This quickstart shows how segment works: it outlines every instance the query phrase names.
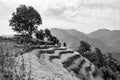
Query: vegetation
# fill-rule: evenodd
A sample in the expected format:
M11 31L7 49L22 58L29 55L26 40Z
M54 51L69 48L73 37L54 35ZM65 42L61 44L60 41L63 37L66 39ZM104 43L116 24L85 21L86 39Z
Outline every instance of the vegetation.
M58 45L59 41L56 37L52 35L50 30L46 28L44 31L44 36L48 38L48 41L52 41L53 43Z
M24 5L19 5L21 6L16 9L16 12L13 13L13 16L10 21L10 26L12 26L12 29L18 33L20 33L20 35L15 35L15 37L8 38L0 36L0 79L9 80L24 80L22 79L16 75L15 70L16 69L14 69L16 65L15 66L16 57L20 56L18 55L24 55L22 54L30 51L32 50L32 49L30 45L31 42L37 42L32 40L35 40L33 39L32 38L32 34L36 29L37 31L37 25L42 24L41 16L39 14L35 9L31 6L28 7ZM24 61L23 62L24 64Z
M80 46L78 50L81 54L87 51L90 51L91 49L91 47L88 43L84 41L80 41Z
M79 42L82 43L79 48L79 50L76 50L79 52L85 57L90 60L93 64L97 66L102 75L102 76L104 79L105 80L120 80L120 62L114 58L113 57L111 53L108 54L110 55L106 55L102 54L101 50L99 48L95 48L94 52L93 50L92 52L91 47L87 42L84 41Z
M41 31L37 31L35 35L37 39L42 40L44 39L44 34L42 29L39 30Z
M44 31L45 32L45 36L50 37L51 35L51 34L50 30L46 28Z
M15 13L14 11L12 15L13 15L13 16L10 21L10 26L12 26L12 29L17 32L20 33L27 35L29 35L31 38L32 36L33 31L38 27L36 26L42 24L42 20L40 15L32 6L28 6L28 7L24 5L19 5L21 6L17 8Z
M41 45L44 44L46 44L44 41L45 36L48 40L46 41L50 41L54 43L54 44L58 44L59 42L59 41L55 36L51 35L51 34L50 30L46 28L44 31L42 29L38 30L38 25L42 24L42 20L40 14L31 6L20 5L16 10L16 12L13 12L12 17L10 21L10 25L15 32L20 33L20 35L16 34L18 35L15 35L14 40L16 42L19 44L35 44L33 43ZM32 36L32 35L34 32L37 39L33 39Z
M20 77L20 76L16 74L14 67L16 66L15 63L16 60L15 60L18 56L22 55L27 52L32 51L30 50L34 49L34 46L39 45L52 45L50 44L54 45L59 43L59 41L56 37L52 35L49 29L41 30L43 29L38 30L38 25L42 24L42 20L40 14L31 6L20 5L12 15L13 15L10 21L10 25L15 32L20 33L16 35L13 36L15 37L8 38L0 36L0 79L2 78L6 80L24 80L24 76L25 76L23 73L23 77ZM24 57L22 60L22 66L21 64L22 72L24 72L25 71L24 66ZM36 39L32 38L32 34L35 33ZM44 40L45 36L48 39L46 43ZM38 47L36 48L40 48L42 47ZM29 77L31 75L30 73ZM29 80L31 80L30 77ZM34 80L33 78L32 80Z
M15 47L17 46L15 43L8 41L9 42L5 41L6 42L2 41L0 43L0 79L2 77L6 79L4 80L12 80L14 76L14 68L15 64L14 66L15 60L15 58L19 55L23 53L23 48L25 47L21 48L23 47L19 48Z
M8 79L13 80L22 80L16 75L15 77L15 70L14 72L15 62L15 58L24 53L31 51L33 48L29 45L35 45L33 46L40 45L41 45L50 44L48 43L45 42L52 42L50 45L53 43L53 45L57 44L61 45L56 37L52 35L49 29L41 30L43 29L38 30L38 25L42 24L42 20L40 14L31 6L20 5L12 15L13 15L10 21L10 25L15 32L20 33L20 35L14 35L16 36L12 38L8 38L2 37L0 35L0 79L1 77L1 76L8 80ZM105 80L120 80L120 62L115 59L110 52L108 55L104 55L99 48L95 48L94 52L92 49L92 46L86 42L85 41L81 41L80 44L81 44L78 49L77 51L82 55L88 59L94 64L97 66L102 75L104 79ZM70 60L66 65L72 64L71 63L73 59L70 59ZM33 39L32 36L33 33L35 33L36 39ZM23 69L24 67L24 59L22 60L23 64ZM47 38L47 41L44 41L45 38ZM65 48L66 47L66 43L64 43ZM74 59L77 57L79 56L75 56ZM78 69L74 70L77 72Z

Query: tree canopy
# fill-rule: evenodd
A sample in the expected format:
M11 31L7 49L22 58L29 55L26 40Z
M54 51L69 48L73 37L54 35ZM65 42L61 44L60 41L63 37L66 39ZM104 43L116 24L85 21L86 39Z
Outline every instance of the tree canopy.
M20 5L16 10L16 12L13 12L12 17L10 21L10 26L12 26L12 29L17 32L19 33L26 34L27 34L31 37L33 32L37 27L38 25L42 24L42 20L40 15L32 6L28 6L28 7L24 5Z
M79 52L82 53L87 52L85 51L90 51L91 49L91 45L84 41L80 41Z
M120 62L111 55L113 54L109 52L108 55L102 54L101 50L99 48L95 48L95 52L93 49L93 51L89 48L92 48L92 46L86 42L85 41L81 41L80 44L79 50L78 51L83 54L80 54L85 57L93 63L98 69L99 74L103 77L104 80L120 80Z
M44 39L44 34L42 29L40 29L40 30L36 32L36 38L42 40Z
M45 31L45 35L48 36L52 35L51 34L50 30L46 28L44 31Z

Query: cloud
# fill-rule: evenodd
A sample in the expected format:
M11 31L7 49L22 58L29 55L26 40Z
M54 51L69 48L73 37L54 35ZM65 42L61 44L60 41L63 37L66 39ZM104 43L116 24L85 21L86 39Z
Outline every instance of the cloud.
M62 16L66 10L67 9L64 5L64 7L57 7L59 8L54 7L50 6L52 7L47 8L44 14L45 16L49 17L54 16L58 17L62 17Z
M106 0L75 0L75 1L72 5L71 2L73 1L69 0L70 2L66 5L62 3L59 3L59 5L57 5L53 7L54 6L49 6L45 11L45 15L48 17L60 18L60 19L64 17L64 20L66 17L66 20L80 17L82 16L85 17L97 18L100 19L98 18L102 19L110 17L112 17L111 13L112 14L114 15L117 13L115 12L120 13L120 7L118 6L119 0L108 0L110 1ZM58 4L57 2L56 4ZM63 6L60 6L61 5Z
M54 27L62 25L61 26L65 28L66 28L66 26L72 27L76 29L79 29L85 31L92 31L99 28L117 29L118 29L119 25L120 25L119 20L120 22L120 15L119 17L120 11L120 1L118 0L13 0L9 1L5 0L0 0L0 24L4 25L2 26L7 26L8 20L11 15L20 4L24 4L29 6L29 5L34 7L41 15L43 22L44 25L50 25Z
M56 2L54 6L50 6L44 11L46 12L44 12L47 18L51 18L52 21L54 19L58 21L58 22L61 21L72 23L76 26L80 26L82 28L78 28L80 29L88 32L89 30L93 30L100 28L114 29L118 29L120 24L119 22L120 20L120 15L119 17L120 11L120 1L118 0L75 0L73 4L72 1L74 0L69 0L69 3L66 4L64 1L64 3L60 2ZM86 29L90 29L88 30L84 30ZM72 24L68 25L69 26ZM67 0L63 0L65 1Z

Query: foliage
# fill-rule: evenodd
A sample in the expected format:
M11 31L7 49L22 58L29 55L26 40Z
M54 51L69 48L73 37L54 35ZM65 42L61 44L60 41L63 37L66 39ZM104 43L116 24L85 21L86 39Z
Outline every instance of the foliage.
M23 44L25 45L21 44L19 45L14 42L13 42L8 39L8 40L7 42L7 38L6 40L2 40L0 43L0 79L3 78L5 78L5 80L22 80L24 79L19 79L19 78L16 74L14 68L15 70L14 66L15 68L15 62L16 60L15 61L16 57L17 57L24 54L25 53L29 52L30 50L31 52L31 46L27 45Z
M44 31L46 33L44 35L48 36L47 37L51 35L51 34L50 30L46 28Z
M90 46L87 42L83 41L80 41L80 45L78 51L79 52L82 54L83 53L87 51L90 51L91 49L91 44Z
M55 36L51 36L50 38L50 42L51 40L54 44L58 44L59 42L59 41Z
M37 27L35 26L42 24L41 16L40 15L32 6L28 6L28 7L24 5L20 5L16 10L16 12L13 12L12 16L13 16L10 21L10 26L12 26L12 29L17 32L20 33L25 34L29 34L30 38L33 32Z
M89 47L87 45L85 49L87 50L83 50L83 48L78 48L81 50L77 50L80 52L82 51L79 51L82 50L83 54L82 55L88 59L95 65L98 67L104 79L105 80L120 80L120 62L113 57L112 54L113 53L108 53L108 57L107 55L103 55L100 49L99 48L95 48L95 51L91 51L87 48ZM81 47L83 47L82 45Z
M41 30L36 32L36 38L42 40L44 39L44 34L42 28Z
M56 37L52 35L50 30L46 28L44 31L44 37L47 37L48 39L48 41L52 41L54 44L58 44L59 42L59 41Z
M13 76L13 71L14 67L15 57L14 58L13 54L11 54L9 49L3 47L6 45L0 44L0 72L2 75L1 76L8 80L12 80ZM8 47L7 45L6 47Z
M59 41L56 37L52 35L50 30L46 28L45 30L40 29L40 31L36 31L35 35L37 39L43 41L46 36L47 40L47 41L53 43L54 44L58 44L59 42ZM48 44L50 43L46 43Z

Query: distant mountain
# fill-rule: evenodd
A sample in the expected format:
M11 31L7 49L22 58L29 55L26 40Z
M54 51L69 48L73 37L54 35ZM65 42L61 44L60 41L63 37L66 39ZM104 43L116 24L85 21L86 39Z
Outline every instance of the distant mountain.
M80 42L78 38L74 36L71 35L64 30L62 29L53 28L52 30L51 28L51 31L52 35L56 36L60 41L61 43L66 42L67 43L69 48L75 48L79 46Z
M108 51L112 48L108 46L98 39L88 37L88 35L79 31L75 30L66 30L67 32L73 36L77 37L77 39L78 37L80 41L83 40L87 42L94 47L98 47L99 48L103 51Z
M110 49L112 48L106 45L101 41L97 39L88 37L87 34L80 32L74 29L69 29L71 30L65 29L60 29L54 28L52 29L51 30L52 34L58 38L61 42L66 42L68 45L68 47L73 48L78 48L79 44L80 46L80 41L83 40L87 42L91 45L95 47L101 48L100 49L104 52L112 50Z
M107 45L111 47L119 48L120 50L120 30L113 30L113 31L105 29L102 29L95 31L89 34L89 37L101 40L103 42Z

